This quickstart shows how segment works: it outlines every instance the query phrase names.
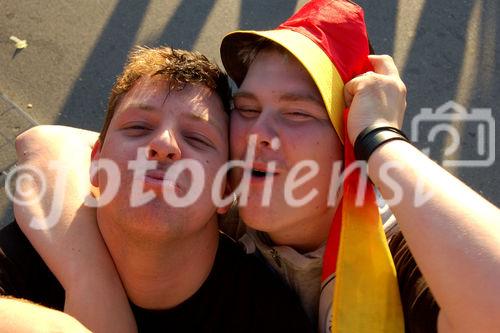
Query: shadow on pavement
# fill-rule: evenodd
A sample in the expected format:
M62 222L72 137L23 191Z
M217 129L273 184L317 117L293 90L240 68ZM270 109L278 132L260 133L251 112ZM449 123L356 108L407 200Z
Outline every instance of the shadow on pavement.
M168 45L176 48L180 48L190 50L192 49L211 11L215 4L215 0L194 1L184 0L178 7L175 13L170 19L158 40L151 44L156 45Z
M360 1L354 1L357 3L365 10L365 19L367 26L368 35L374 49L377 54L394 54L393 43L395 33L398 2L397 0L384 0L384 10L379 10L380 4L379 2L365 0ZM384 24L380 24L380 22L384 22Z
M426 0L415 32L415 39L410 47L404 71L401 75L408 89L408 103L404 128L406 133L410 133L411 120L425 107L434 109L452 99L468 108L493 108L498 104L495 100L497 93L500 89L500 68L495 58L499 51L500 39L500 6L496 0L475 0L463 1L452 6L445 2ZM380 4L364 0L358 2L365 10L369 36L377 53L395 54L394 44L397 22L398 1L392 0L385 6L386 10L380 10ZM474 183L467 182L477 190L486 189L480 193L493 202L500 196L500 189L496 186L488 186L488 177L481 177L485 173L495 177L496 173L495 164L489 167L464 168L460 167L453 170L454 175L469 180L474 179ZM461 143L456 155L460 159L468 159L475 153L476 133L468 126L457 123L460 129ZM431 157L436 160L442 160L449 136L444 132L437 136L432 145ZM424 141L415 143L422 148L430 143ZM500 148L496 147L496 155L500 157Z
M122 69L129 49L133 46L137 32L141 25L150 0L120 0L105 26L84 66L67 99L57 123L59 124L99 130L105 113L108 95L116 76ZM89 105L93 106L89 110Z
M239 28L247 30L260 30L273 29L293 14L297 5L297 1L283 0L277 0L273 1L271 6L269 1L263 0L253 0L251 1L241 0L241 7L239 23Z
M498 56L500 52L500 3L496 0L481 0L480 17L476 45L477 45L475 62L477 66L471 75L466 79L471 81L470 85L471 89L469 102L465 105L469 108L490 108L493 116L496 120L494 127L497 139L500 133L500 122L498 118L499 110L498 98L500 90L500 60ZM454 174L461 179L468 180L474 179L474 182L468 181L467 184L472 187L496 205L500 205L500 187L498 161L500 154L500 146L498 143L495 148L495 155L497 159L492 166L484 168L458 168L454 170ZM469 141L460 146L460 152L464 152L467 145L471 148L477 141L477 131L467 131L468 126L460 134ZM473 52L474 50L468 50L466 52Z
M433 1L426 1L415 34L415 40L409 52L404 78L409 90L408 110L415 110L425 107L438 106L455 97L466 44L466 30L473 4L471 1L457 3L452 7L449 3ZM444 94L430 94L436 90L444 92ZM446 76L442 75L445 68Z
M146 10L149 4L149 0L120 0L103 29L92 52L88 58L62 109L61 116L56 120L58 124L81 127L98 131L105 114L108 95L116 75L120 72L126 59L127 54L134 43L136 35L143 21ZM199 1L193 1L183 0L158 39L148 44L155 45L166 44L185 49L191 49L205 24L206 19L215 4L215 0ZM241 8L240 27L257 29L272 28L294 13L296 1L279 0L271 6L264 0L254 1L242 1ZM270 10L262 11L267 6Z

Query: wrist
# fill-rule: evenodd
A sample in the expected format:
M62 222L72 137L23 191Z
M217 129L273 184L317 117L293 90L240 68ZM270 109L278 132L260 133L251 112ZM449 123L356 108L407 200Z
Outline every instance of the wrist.
M367 162L372 154L383 145L389 142L397 140L409 143L409 140L403 132L397 128L389 126L371 125L359 133L354 143L354 152L357 160L363 160Z
M367 170L369 179L380 189L389 182L394 179L394 173L402 172L409 176L411 172L408 168L408 163L412 164L415 157L418 154L419 150L412 145L402 140L394 140L385 143L377 148L371 155L367 164Z
M80 293L84 290L100 290L115 289L119 290L123 289L121 281L112 260L101 261L94 261L85 265L81 265L79 269L73 269L71 274L67 273L67 278L64 282L63 286L66 292L73 295L76 295Z

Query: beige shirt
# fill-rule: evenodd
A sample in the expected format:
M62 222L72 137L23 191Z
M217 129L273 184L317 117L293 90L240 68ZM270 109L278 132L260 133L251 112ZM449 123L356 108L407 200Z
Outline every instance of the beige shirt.
M272 246L266 234L248 228L246 234L239 240L245 247L247 253L254 253L257 248L267 261L281 276L298 295L303 307L312 323L317 322L322 269L322 260L325 249L325 245L312 252L302 254L290 247L286 246Z
M319 332L329 332L331 327L330 318L332 299L330 298L325 302L322 298L321 313L320 315L320 303L322 264L322 260L325 249L325 243L316 250L308 253L302 254L287 246L275 246L265 233L254 230L247 227L246 233L239 240L244 246L247 253L254 253L257 248L267 261L281 276L298 295L305 311L313 323L319 322ZM396 224L396 220L389 208L377 192L377 199L380 213L386 234L390 233ZM334 283L329 283L328 287L332 292L328 292L327 295L333 295L333 288Z

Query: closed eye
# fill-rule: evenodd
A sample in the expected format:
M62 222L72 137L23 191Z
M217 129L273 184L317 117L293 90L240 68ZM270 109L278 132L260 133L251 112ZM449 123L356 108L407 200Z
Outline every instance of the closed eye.
M125 134L125 135L133 137L140 136L148 134L152 131L152 128L145 124L131 124L123 127L122 130Z
M201 149L213 148L215 146L214 145L211 140L204 136L205 135L197 134L186 134L185 137L187 142L196 148Z
M284 112L284 116L288 119L297 121L313 119L315 117L310 114L305 112L297 111L287 111L289 112Z
M242 116L246 118L249 118L258 117L260 113L260 110L256 109L246 108L238 108L236 107L232 110L238 113Z

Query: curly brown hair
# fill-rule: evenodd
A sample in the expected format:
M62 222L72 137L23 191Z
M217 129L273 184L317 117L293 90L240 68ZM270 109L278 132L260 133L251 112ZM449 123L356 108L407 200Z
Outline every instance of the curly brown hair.
M122 72L117 78L112 88L108 104L107 113L105 121L99 137L99 141L103 142L115 111L121 99L133 86L142 76L153 77L157 77L169 82L168 89L181 90L187 84L199 84L207 87L218 94L222 102L225 111L229 114L230 108L231 90L229 84L227 75L214 63L209 61L205 56L198 52L172 48L167 46L152 48L137 46L129 54L127 62Z

